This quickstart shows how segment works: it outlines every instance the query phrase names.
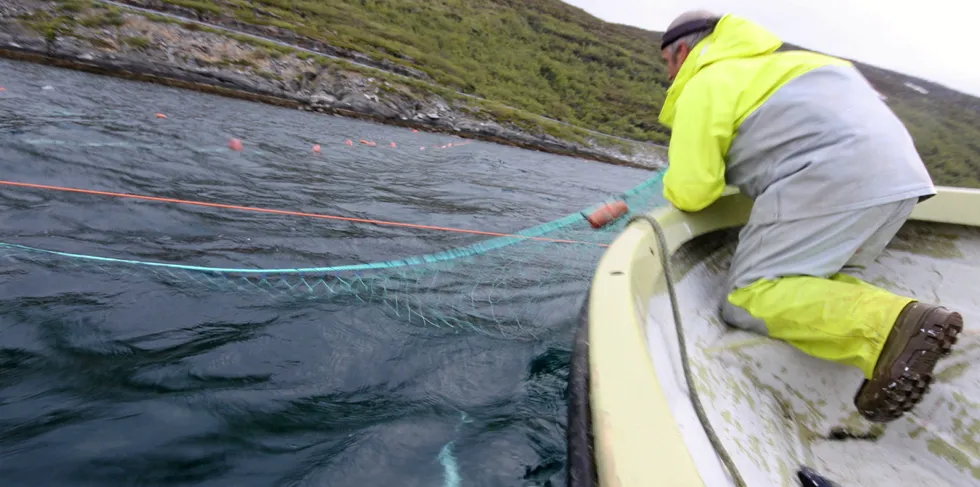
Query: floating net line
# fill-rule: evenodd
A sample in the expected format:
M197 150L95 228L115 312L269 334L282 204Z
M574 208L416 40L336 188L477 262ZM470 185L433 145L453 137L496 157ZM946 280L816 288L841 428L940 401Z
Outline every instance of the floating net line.
M145 276L182 287L197 286L220 292L250 293L273 298L327 299L346 304L376 304L398 319L421 325L510 336L530 333L533 328L526 325L556 313L569 313L569 298L580 299L587 291L593 270L607 247L625 227L631 215L647 212L663 204L662 189L663 172L659 172L634 188L575 213L506 236L491 238L466 246L395 260L325 267L262 269L206 267L78 254L0 242L0 257L61 269L65 268L98 271L121 276ZM616 200L625 202L630 210L612 223L596 230L584 217Z

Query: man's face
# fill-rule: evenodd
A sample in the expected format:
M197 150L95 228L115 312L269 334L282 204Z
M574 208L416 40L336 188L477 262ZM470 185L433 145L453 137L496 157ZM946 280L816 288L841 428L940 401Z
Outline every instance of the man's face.
M662 55L667 65L669 80L672 82L675 78L683 63L686 59L690 51L689 46L683 42L679 42L676 46L676 50L673 56L669 55L673 46L669 46L662 50Z

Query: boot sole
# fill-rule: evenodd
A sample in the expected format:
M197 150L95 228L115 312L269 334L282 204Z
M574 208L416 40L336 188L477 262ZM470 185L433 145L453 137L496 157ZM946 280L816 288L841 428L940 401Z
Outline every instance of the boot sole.
M919 333L910 339L909 343L917 342L922 345L908 361L909 365L901 374L893 379L883 390L884 396L874 412L860 411L865 418L873 422L888 422L899 418L906 412L914 408L929 391L933 378L933 371L939 359L950 354L963 328L963 320L960 314L955 312L948 315L944 321L920 329ZM865 380L854 399L860 396L871 381Z

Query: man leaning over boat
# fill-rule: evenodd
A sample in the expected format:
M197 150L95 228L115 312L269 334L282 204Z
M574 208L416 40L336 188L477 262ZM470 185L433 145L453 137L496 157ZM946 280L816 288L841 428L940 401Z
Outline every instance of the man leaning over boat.
M927 391L937 359L949 352L963 326L961 314L876 287L852 275L878 257L908 218L916 204L935 195L936 190L906 128L849 61L806 51L777 51L783 44L775 35L745 18L696 10L679 15L664 34L662 52L672 81L659 120L672 129L663 195L681 211L696 212L715 202L729 183L754 201L749 221L741 231L727 280L728 293L721 305L722 316L732 325L783 340L812 356L860 368L866 378L853 399L858 411L870 421L890 422L915 406Z

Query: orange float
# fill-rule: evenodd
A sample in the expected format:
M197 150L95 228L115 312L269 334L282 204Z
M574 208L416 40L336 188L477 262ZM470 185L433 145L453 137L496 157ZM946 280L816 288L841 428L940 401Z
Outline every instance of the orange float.
M589 215L585 216L586 219L594 229L599 229L613 222L625 214L629 211L628 205L622 201L615 201L615 202L607 204Z

